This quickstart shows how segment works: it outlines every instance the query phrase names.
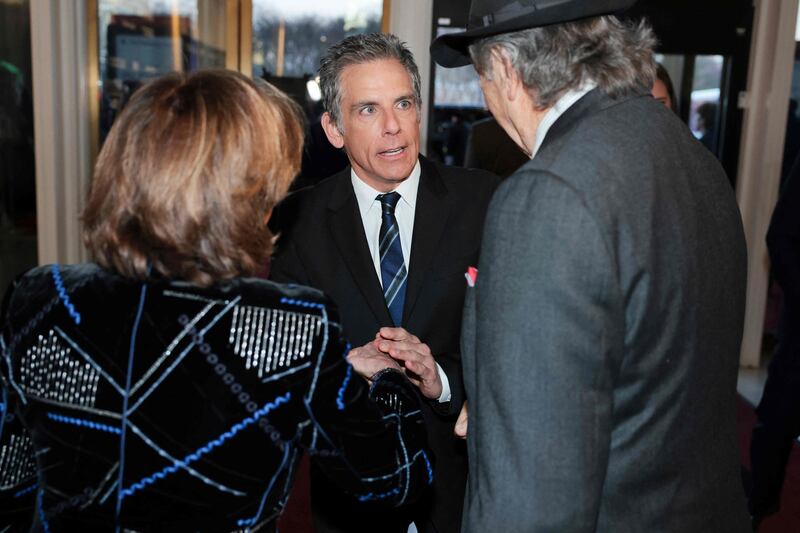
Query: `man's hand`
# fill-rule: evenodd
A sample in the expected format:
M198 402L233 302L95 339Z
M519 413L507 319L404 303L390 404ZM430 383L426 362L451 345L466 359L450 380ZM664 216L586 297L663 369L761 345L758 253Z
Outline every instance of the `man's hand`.
M454 428L454 434L458 437L462 439L467 439L468 421L468 412L467 403L465 402L462 407Z
M386 368L392 368L401 370L400 365L393 359L376 348L373 343L369 343L363 346L351 349L347 356L348 361L359 375L368 380L378 372Z
M411 382L417 386L425 397L429 399L438 399L442 393L442 385L435 361L428 346L420 341L417 337L402 328L391 328L385 327L380 329L373 344L380 351L387 354L404 366L407 375Z

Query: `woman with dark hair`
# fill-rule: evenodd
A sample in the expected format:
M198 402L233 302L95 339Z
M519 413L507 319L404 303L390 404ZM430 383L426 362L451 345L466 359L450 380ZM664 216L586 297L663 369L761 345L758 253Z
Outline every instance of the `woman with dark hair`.
M265 226L272 208L284 195L301 162L303 129L294 105L283 93L226 70L170 75L149 83L134 95L114 125L99 156L83 219L85 241L95 263L39 267L21 276L4 295L0 341L3 403L9 415L0 419L0 467L5 513L27 497L34 499L33 528L38 531L219 531L272 529L290 490L299 458L304 451L356 498L398 505L413 499L430 480L431 468L416 393L396 363L376 350L349 357L335 309L319 291L246 277L258 271L270 253L272 238Z
M672 81L668 72L662 64L656 63L656 78L651 91L654 98L676 113L678 112L677 106L677 102Z

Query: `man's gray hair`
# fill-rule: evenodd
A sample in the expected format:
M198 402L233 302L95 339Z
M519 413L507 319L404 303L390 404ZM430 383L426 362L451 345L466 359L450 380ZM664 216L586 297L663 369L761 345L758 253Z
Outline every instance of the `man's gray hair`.
M585 81L593 80L601 90L614 97L642 90L650 91L655 79L656 67L652 51L656 40L650 27L643 21L639 23L624 23L613 16L603 16L583 20L507 33L481 39L470 45L469 49L476 71L488 79L492 77L490 57L496 52L505 53L539 108L549 108L566 91L580 87Z
M332 122L342 131L341 112L342 90L340 80L341 74L345 67L351 65L386 59L396 59L405 68L411 78L416 108L419 115L421 106L421 85L419 71L412 54L405 44L394 34L370 33L350 36L330 47L320 61L319 77L323 104L325 109L329 114ZM376 71L376 76L381 74Z

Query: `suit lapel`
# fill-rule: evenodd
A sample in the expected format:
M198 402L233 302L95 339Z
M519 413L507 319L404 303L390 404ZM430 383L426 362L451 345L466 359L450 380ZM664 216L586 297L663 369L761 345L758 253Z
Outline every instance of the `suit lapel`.
M359 210L350 179L350 171L349 167L337 176L337 183L328 205L328 224L342 258L379 325L392 325L392 320L384 299L382 289L377 277L369 251Z
M417 300L424 281L439 247L439 243L447 223L450 207L446 200L447 191L441 177L433 164L420 155L421 172L420 181L417 195L409 271L402 321L403 325L407 324Z

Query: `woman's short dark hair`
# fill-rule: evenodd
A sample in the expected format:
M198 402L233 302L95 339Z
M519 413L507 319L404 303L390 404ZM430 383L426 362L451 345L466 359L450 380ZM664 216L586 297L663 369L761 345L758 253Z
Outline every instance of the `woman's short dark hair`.
M669 74L665 67L660 63L656 63L656 78L661 81L664 85L670 98L671 108L674 112L678 112L676 96L673 83Z
M260 85L234 71L212 70L190 74L174 73L155 80L138 89L112 127L98 158L83 219L85 243L96 263L131 278L145 278L156 274L205 286L216 280L254 274L263 267L272 250L272 236L265 225L272 208L283 198L300 165L304 128L298 106L279 90L265 83Z

